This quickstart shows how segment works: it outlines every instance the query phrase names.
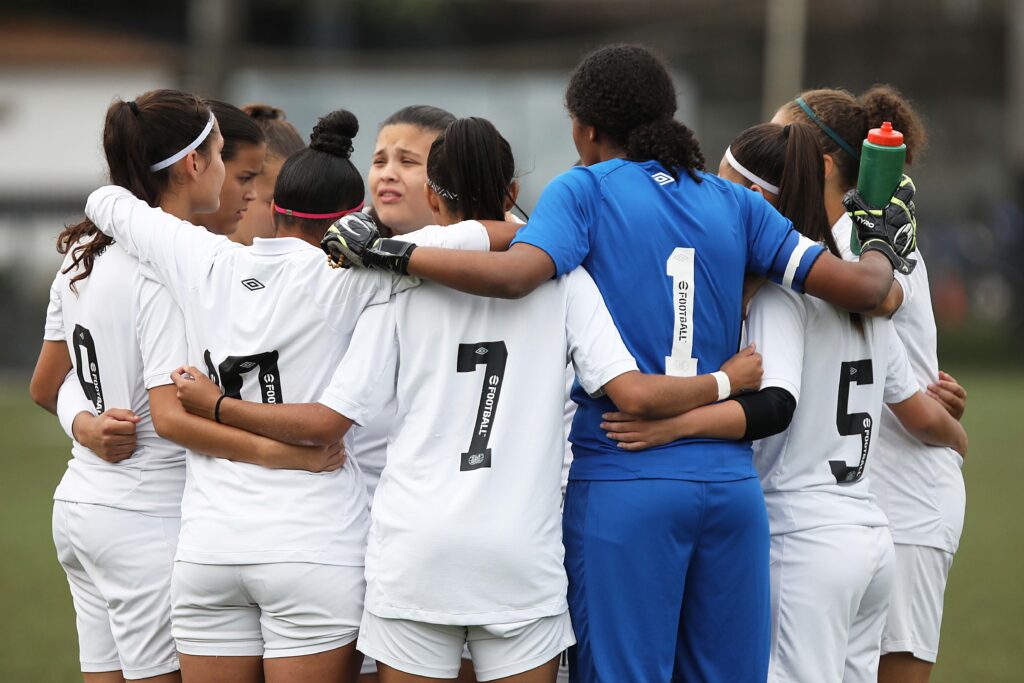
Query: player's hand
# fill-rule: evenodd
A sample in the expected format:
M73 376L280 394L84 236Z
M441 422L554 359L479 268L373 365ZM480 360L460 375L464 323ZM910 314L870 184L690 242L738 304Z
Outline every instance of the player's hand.
M755 391L760 389L763 371L761 354L756 352L754 343L750 345L740 351L722 365L721 370L728 375L731 387L731 396L747 391Z
M216 403L222 394L221 389L200 370L192 366L177 368L170 376L177 389L177 398L186 411L191 414L213 420Z
M914 198L916 188L909 176L904 175L889 203L883 208L871 207L855 189L849 191L843 198L843 203L856 229L862 252L875 250L881 252L891 263L895 270L909 275L916 266L916 261L907 257L916 250L916 222Z
M953 377L947 373L940 371L938 381L929 385L927 393L941 404L954 419L961 420L966 408L967 393L963 386Z
M111 463L116 463L131 457L136 445L136 426L141 419L129 409L111 408L96 416L83 412L76 416L73 422L72 431L77 441L85 446L102 459Z
M362 258L364 251L381 238L378 226L370 216L362 212L355 212L342 217L329 227L321 241L321 247L328 256L329 263L336 267L367 267Z
M675 418L649 420L636 417L627 413L617 412L611 412L602 414L603 421L600 426L605 432L608 438L619 443L618 447L624 450L633 451L642 450L674 441L681 437L674 425Z
M409 258L417 245L397 239L381 238L378 227L370 216L358 212L342 217L329 228L321 242L321 247L328 255L329 263L335 267L349 267L353 265L381 270L401 275L407 275Z

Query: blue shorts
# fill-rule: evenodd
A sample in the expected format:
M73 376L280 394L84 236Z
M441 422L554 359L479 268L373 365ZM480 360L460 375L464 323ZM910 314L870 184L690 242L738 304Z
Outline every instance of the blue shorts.
M770 642L769 532L763 494L757 478L726 482L700 482L665 479L570 481L564 506L563 530L569 586L568 599L578 645L569 652L572 683L699 683L763 683L767 676Z

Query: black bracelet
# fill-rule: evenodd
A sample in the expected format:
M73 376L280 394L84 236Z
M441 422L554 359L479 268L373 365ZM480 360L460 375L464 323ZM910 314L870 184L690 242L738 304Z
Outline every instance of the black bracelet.
M215 404L214 415L216 423L222 423L220 417L220 410L221 402L226 398L226 394L222 394L217 400Z

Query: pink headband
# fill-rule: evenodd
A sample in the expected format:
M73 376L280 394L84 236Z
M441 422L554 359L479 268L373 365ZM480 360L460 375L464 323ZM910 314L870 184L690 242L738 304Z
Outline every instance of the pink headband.
M277 213L293 217L308 219L322 219L339 218L352 213L360 211L364 208L365 201L361 201L358 206L350 209L337 212L318 214L301 212L283 208L272 202L273 210Z

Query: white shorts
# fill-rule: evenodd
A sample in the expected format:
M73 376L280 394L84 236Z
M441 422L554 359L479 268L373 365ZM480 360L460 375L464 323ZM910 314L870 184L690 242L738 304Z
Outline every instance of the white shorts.
M770 554L772 628L771 655L768 678L769 682L876 683L881 636L893 581L893 545L888 527L830 526L772 536Z
M180 524L180 518L153 516L99 505L54 501L52 528L58 558L67 575L76 613L81 669L85 674L121 670L126 679L141 679L177 671L179 667L175 644L171 634L171 607L170 594L171 572Z
M567 650L562 652L559 658L559 664L556 676L556 683L569 683L568 651ZM365 657L363 667L361 673L376 673L376 661L369 657ZM462 659L472 661L472 657L467 643L464 647ZM367 665L369 662L370 668Z
M328 565L295 562L242 565L211 565L176 561L171 586L173 633L179 650L182 654L205 656L261 656L268 658L310 655L343 647L357 638L365 587L363 567Z
M953 554L937 548L924 546L895 544L895 578L890 606L881 642L882 654L897 652L909 652L916 658L932 663L936 662L943 608L944 592L953 558Z
M360 651L390 667L406 673L433 678L456 678L461 665L463 648L467 643L471 653L477 680L488 681L518 674L539 667L576 643L568 612L556 616L506 624L465 626L441 625L399 619L383 618L364 611L357 647Z

